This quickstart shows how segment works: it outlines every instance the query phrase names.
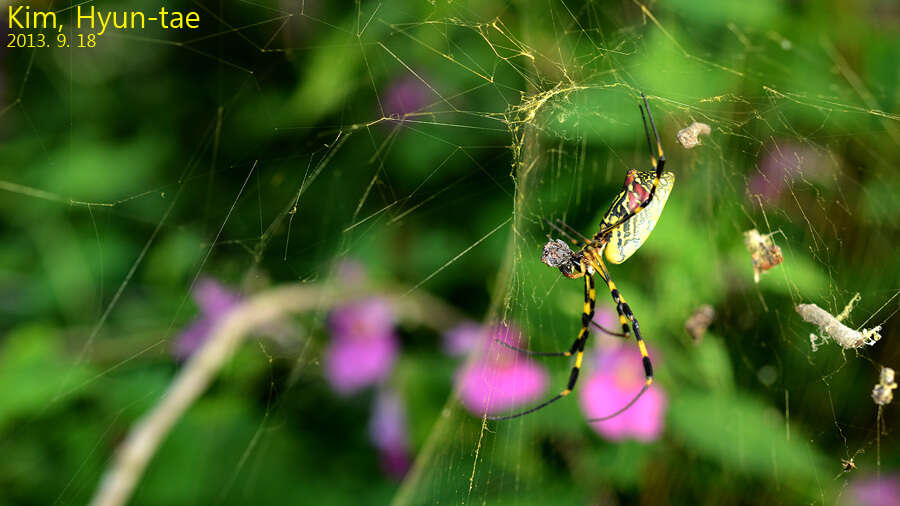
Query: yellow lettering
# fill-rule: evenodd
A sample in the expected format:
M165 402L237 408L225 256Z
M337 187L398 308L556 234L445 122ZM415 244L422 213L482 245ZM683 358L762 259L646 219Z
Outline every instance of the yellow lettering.
M41 28L56 27L56 14L53 12L35 12L33 15L33 19L32 28L38 28L38 20L41 19ZM48 19L50 20L50 24L47 23Z
M97 16L101 27L100 32L99 30L98 35L102 35L104 34L109 23L110 17L112 14L108 12L106 15L105 20L102 12Z
M179 29L183 27L183 15L178 11L172 11L172 19L170 27L175 29Z
M118 29L124 29L129 28L129 20L127 12L122 12L120 20L118 13L113 13L112 20L113 26Z
M21 23L16 17L23 8L23 6L20 6L13 11L13 6L9 5L8 12L9 23L8 27L11 29L14 28L14 23L16 28L26 28Z
M199 28L199 13L192 11L187 14L185 21L185 23L188 28L195 29Z
M165 8L163 6L158 12L158 13L160 17L160 22L163 29L165 29L169 28L166 24L166 16L167 12Z
M131 13L130 26L133 30L136 26L135 20L138 15L140 18L140 27L141 29L145 28L145 17L142 11L134 11Z
M76 28L82 28L82 21L90 20L90 28L93 29L94 27L94 20L95 10L94 6L90 6L90 14L86 15L82 14L82 9L80 5L76 8Z

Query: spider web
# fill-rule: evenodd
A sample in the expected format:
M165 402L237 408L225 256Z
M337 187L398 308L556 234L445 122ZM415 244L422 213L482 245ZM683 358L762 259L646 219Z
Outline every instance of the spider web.
M96 51L7 50L3 120L7 126L2 177L5 233L18 238L2 283L6 293L25 292L5 313L6 357L29 356L24 343L38 343L34 361L11 371L7 389L32 392L29 400L10 402L0 447L34 469L49 465L56 478L15 479L14 500L43 487L46 501L85 502L123 432L159 398L174 375L167 350L192 313L189 294L203 275L229 280L248 295L280 283L330 284L342 258L364 260L373 292L400 285L403 299L438 295L473 319L514 324L534 350L566 350L578 329L582 289L539 262L549 229L541 220L559 218L589 236L631 167L650 167L637 103L640 92L647 93L676 183L654 234L635 255L610 273L639 318L669 404L664 437L652 444L605 442L591 430L573 397L513 422L489 422L463 409L453 390L454 361L437 355L437 334L409 328L395 381L410 405L415 463L403 482L328 481L357 451L327 433L359 434L364 401L336 401L321 382L326 305L298 319L300 338L249 343L160 449L136 493L138 502L276 502L288 496L335 502L451 503L684 502L834 503L843 500L852 474L836 479L842 459L853 458L863 476L897 470L891 406L878 410L869 397L881 366L896 364L898 294L896 153L900 138L890 90L897 78L861 74L838 37L812 35L778 17L807 18L766 3L733 14L687 4L552 2L535 6L488 2L357 2L350 8L309 1L190 5L204 20L202 33L121 32L102 37ZM882 342L855 352L828 345L813 352L808 335L817 330L795 314L797 304L814 302L836 316L857 292L862 298L847 320L855 328L883 326ZM742 232L774 233L786 259L754 285ZM36 455L18 443L50 431L54 413L81 413L81 402L93 408L85 428L66 427ZM717 317L699 346L683 330L685 320L703 303L714 306ZM688 151L675 142L675 132L696 121L711 126L700 147ZM571 364L546 358L550 395L566 383ZM191 66L207 70L190 91L166 75ZM288 446L296 431L323 435L325 448ZM162 103L171 110L172 132L145 121ZM166 473L179 460L197 468L216 460L215 472ZM52 462L48 447L76 438L61 462ZM255 411L220 389L260 399ZM598 307L612 308L603 286L598 287ZM103 113L117 106L119 124L109 125ZM110 87L99 107L94 101L101 85ZM891 51L875 52L891 67Z

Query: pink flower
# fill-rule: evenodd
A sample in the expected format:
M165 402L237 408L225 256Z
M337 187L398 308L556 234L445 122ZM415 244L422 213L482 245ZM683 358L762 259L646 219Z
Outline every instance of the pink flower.
M196 284L193 291L193 296L201 312L201 316L195 320L188 328L184 330L174 339L172 352L175 357L181 360L185 360L205 343L213 327L232 309L240 303L239 295L229 290L219 282L211 278L201 278Z
M597 352L594 357L594 372L587 377L579 392L579 403L587 419L607 416L622 408L638 393L645 381L641 364L641 357L637 347L633 346L617 345ZM657 439L662 433L667 402L665 394L655 383L636 403L627 410L614 418L600 422L591 422L591 427L604 438L616 441L630 439L647 442Z
M855 506L900 506L900 475L893 474L877 477L869 477L854 480L849 488L848 498L850 499L849 503Z
M764 202L771 202L778 198L792 179L802 171L805 175L820 176L829 172L828 161L825 155L818 151L814 147L789 141L769 144L759 159L759 171L754 174L747 186L747 191L753 202L758 194Z
M482 332L480 356L462 367L456 374L456 383L460 399L465 408L476 415L501 413L511 408L537 400L545 389L547 381L546 373L537 363L518 352L505 347L494 341L499 340L511 345L519 346L522 340L519 331L506 326L495 326L488 332Z
M402 399L394 392L386 389L380 391L375 399L372 418L369 425L369 435L373 445L380 451L381 464L385 473L397 479L402 479L410 467L411 461L409 449L407 424L405 410Z
M596 308L593 319L593 322L603 328L612 332L621 332L621 325L619 321L617 313L613 310L605 307ZM591 331L593 335L600 331L597 328L592 326Z
M342 395L348 395L379 382L387 376L392 369L399 347L398 341L394 331L394 320L388 302L377 297L351 303L333 310L329 318L329 323L332 338L324 356L325 376L335 390Z
M444 334L443 345L443 349L446 354L453 356L465 356L482 344L487 340L488 329L481 325L473 322L465 322L458 325Z
M406 75L394 80L387 88L383 105L383 111L385 116L403 120L405 115L420 111L428 105L432 95L431 90L426 86L422 80L413 75Z

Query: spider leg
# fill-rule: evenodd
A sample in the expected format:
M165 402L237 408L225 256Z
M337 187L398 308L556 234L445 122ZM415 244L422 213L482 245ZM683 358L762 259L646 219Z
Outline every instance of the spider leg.
M641 95L644 105L647 111L654 134L657 145L657 149L661 162L664 162L664 154L659 135L656 128L653 118L648 105L646 97L642 91ZM646 123L645 128L646 130ZM652 152L651 155L652 158Z
M584 303L581 329L573 345L572 350L576 356L566 388L555 396L527 410L508 415L496 416L487 416L486 418L492 420L507 420L517 418L537 411L570 394L574 388L577 381L583 358L586 341L590 331L590 323L593 318L596 299L596 290L593 277L582 262L581 268L584 273L585 283Z
M507 348L529 356L556 357L570 357L576 350L577 337L570 350L563 352L543 352L535 351L513 345L505 342L495 337L497 343ZM623 332L614 332L600 325L592 320L591 325L600 331L610 336L623 338L627 340L630 336L630 330L624 317L620 312L620 320L624 320L623 326Z
M621 337L627 339L629 338L629 333L627 329L624 330L624 332L616 332L609 330L593 321L592 320L591 324L602 332L608 335L615 337Z
M666 161L657 129L645 95L641 93L643 103L643 107L639 106L640 111L651 157L651 165L655 172L653 182L648 197L636 207L627 213L614 223L601 229L594 237L597 240L636 215L650 204L655 196ZM650 135L646 119L644 116L644 108L649 116L651 126L655 136L659 158L654 155L650 139Z
M586 237L578 231L566 223L561 219L556 219L557 223L563 227L568 230L574 235L582 239L586 244L590 244L591 240Z
M591 244L591 240L569 225L561 219L557 219L555 224L544 218L544 222L556 230L565 237L571 241L574 246L579 243L570 235L563 228L567 230L588 244ZM552 353L532 352L525 349L512 346L505 343L500 343L507 347L527 354L538 356L569 356L575 351L574 346L568 353L560 352ZM618 337L629 337L627 328L624 333L616 332L609 330L592 320L590 324L607 335ZM548 233L548 239L552 239Z
M547 356L558 357L556 356L566 357L571 356L576 346L577 340L573 344L572 350L564 352L542 352L534 351L524 348L512 345L497 338L493 339L498 343L507 348L529 356Z
M639 104L639 109L641 114L643 126L648 146L648 150L651 158L652 163L655 168L656 165L656 158L653 150L652 143L649 130L647 124L643 106Z
M618 337L622 337L627 341L630 337L630 331L629 322L624 314L620 305L616 303L616 310L618 314L620 323L622 328L622 332L612 332L596 324L595 325L609 335ZM590 264L601 277L605 283L609 284L609 275L605 268L605 263L603 270L592 258L600 258L599 252L595 251L592 251Z
M600 267L601 278L605 281L616 304L624 330L627 332L628 323L630 322L641 354L645 378L645 383L639 392L624 406L612 414L597 418L588 419L587 422L593 422L611 419L629 409L649 388L653 381L652 365L643 339L640 332L640 326L630 307L621 295L611 279L598 250L591 250L595 261Z
M546 218L541 218L545 223L555 230L568 240L574 245L578 245L580 243L564 230ZM553 240L548 233L547 238Z
M577 337L568 351L562 352L542 352L530 350L522 347L516 346L495 338L496 342L507 348L529 356L556 357L569 357L577 351L577 346L579 341L579 337ZM618 307L617 308L623 327L623 332L614 332L600 325L591 319L589 324L604 333L611 336L618 337L629 338L629 328L625 319ZM600 269L589 259L589 263L596 271ZM548 224L553 225L551 222L547 221Z

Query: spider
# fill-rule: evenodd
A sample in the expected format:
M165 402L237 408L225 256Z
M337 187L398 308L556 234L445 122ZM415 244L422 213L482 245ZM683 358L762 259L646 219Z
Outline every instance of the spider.
M650 153L652 171L628 170L623 189L615 198L603 218L600 231L589 239L562 222L559 223L581 239L585 243L576 253L561 239L550 239L543 249L542 262L552 267L557 267L566 278L584 278L584 302L580 331L568 351L552 353L536 352L501 342L505 346L526 354L540 356L576 356L566 388L555 396L529 409L513 414L487 417L492 420L507 420L533 413L570 394L576 385L595 308L596 294L594 275L598 275L606 284L615 303L622 329L621 334L601 329L611 334L628 338L632 329L641 354L645 381L640 391L624 406L610 415L587 420L592 422L610 419L626 411L649 389L653 381L652 366L637 319L611 279L602 257L613 264L623 263L646 241L656 224L674 184L675 176L670 172L664 172L665 158L659 136L645 96L641 93L643 105L639 107ZM646 118L644 114L645 108L655 137L658 158L654 153ZM560 227L548 221L548 225L567 238L575 245L580 244Z

